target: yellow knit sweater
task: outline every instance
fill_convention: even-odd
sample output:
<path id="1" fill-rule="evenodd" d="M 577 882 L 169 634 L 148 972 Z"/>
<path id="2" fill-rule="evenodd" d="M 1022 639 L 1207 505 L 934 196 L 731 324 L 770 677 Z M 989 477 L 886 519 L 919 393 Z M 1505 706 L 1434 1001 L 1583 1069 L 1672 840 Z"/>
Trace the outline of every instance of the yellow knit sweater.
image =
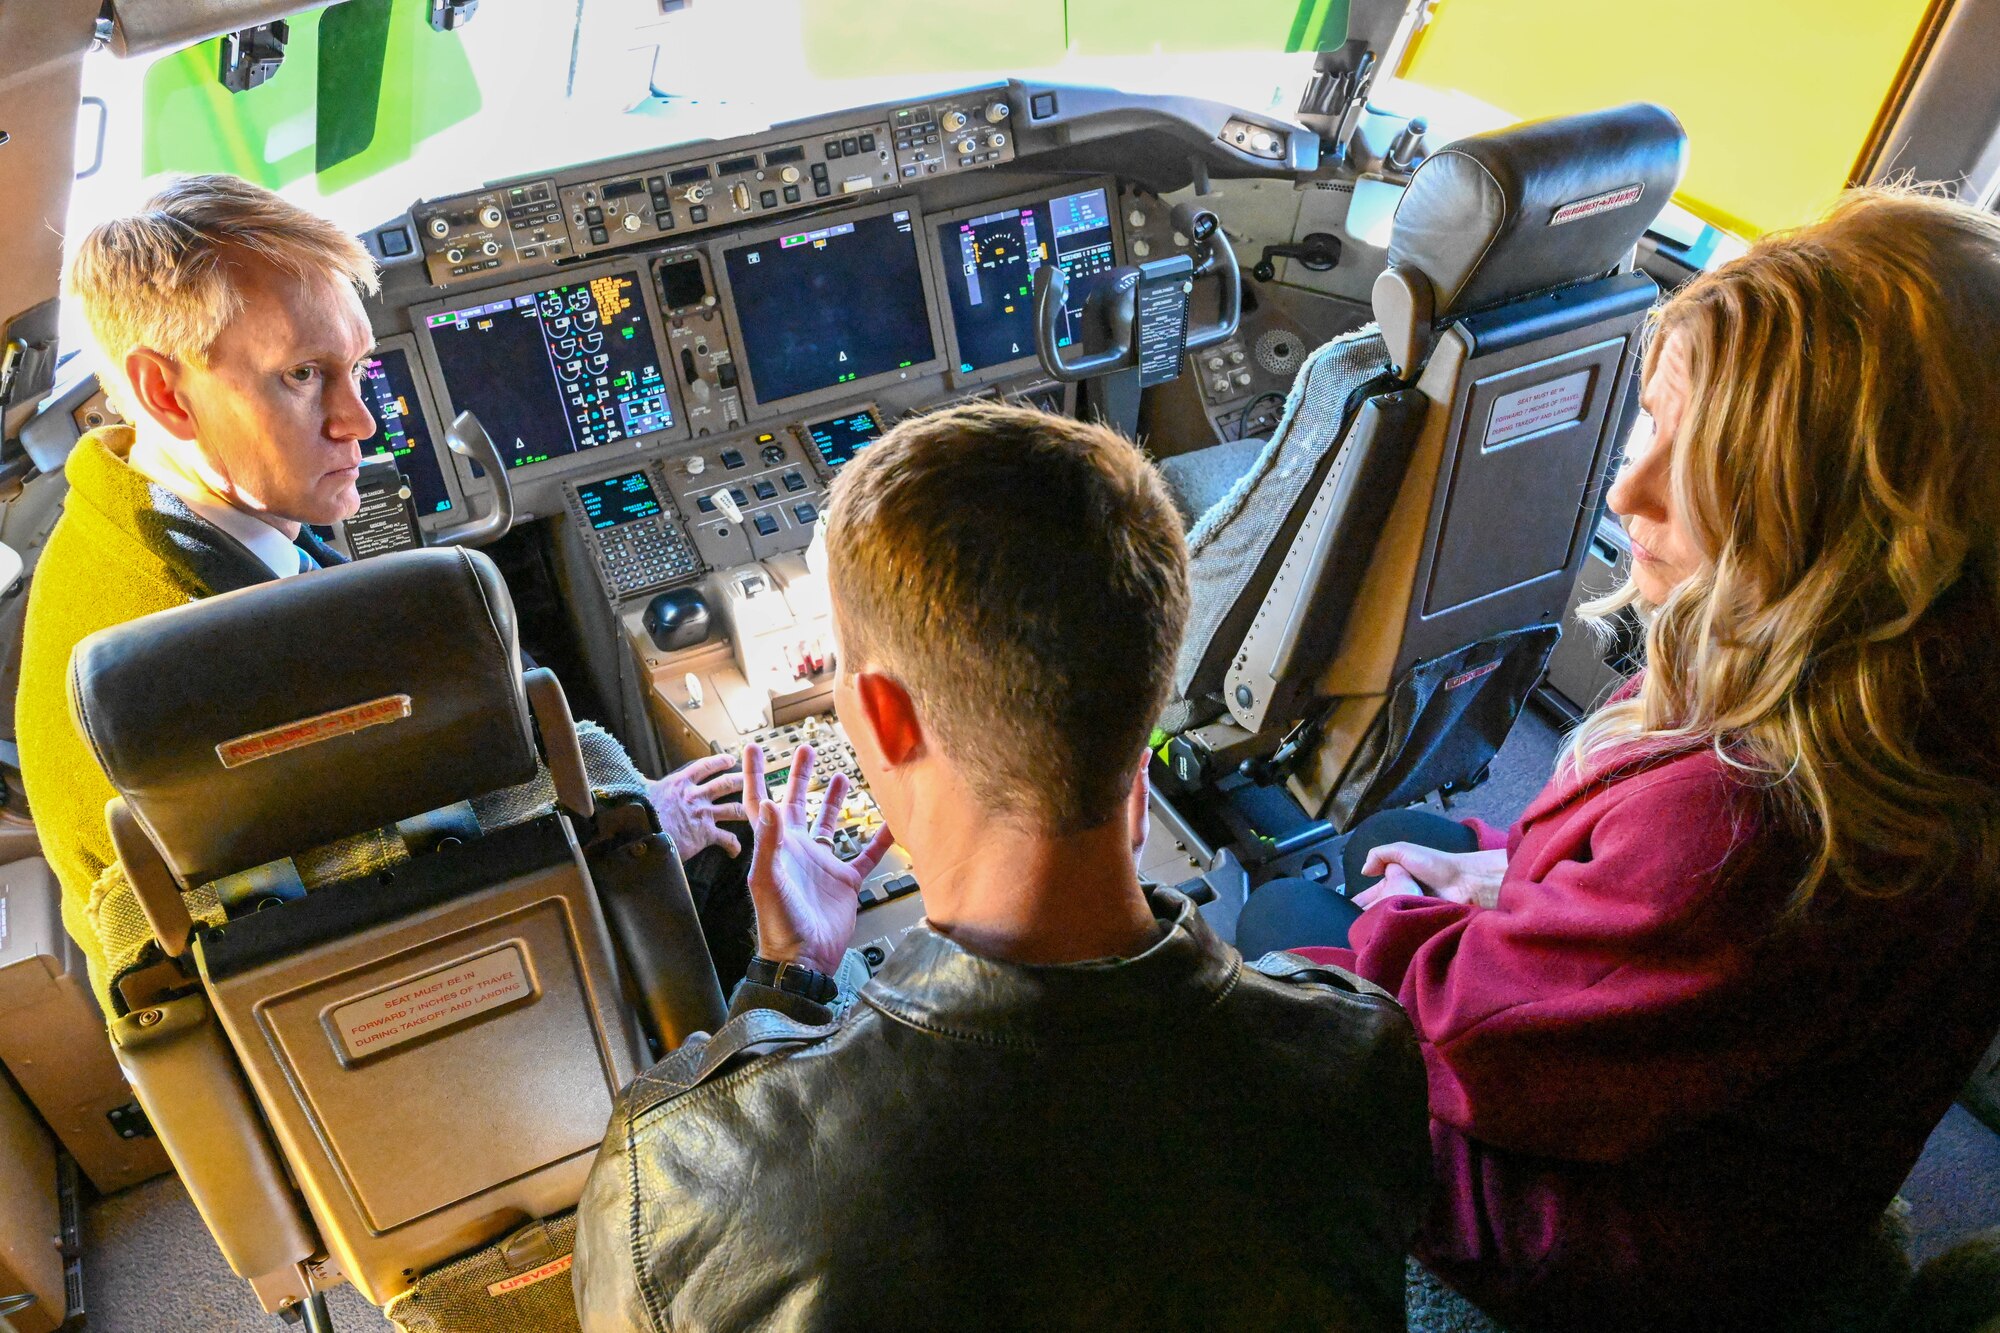
<path id="1" fill-rule="evenodd" d="M 260 560 L 125 462 L 134 437 L 128 426 L 107 426 L 82 437 L 65 465 L 70 489 L 66 505 L 34 572 L 24 627 L 17 723 L 23 781 L 42 847 L 62 886 L 64 924 L 86 956 L 95 993 L 106 999 L 105 951 L 95 926 L 94 908 L 115 859 L 103 812 L 114 793 L 72 717 L 68 680 L 70 656 L 78 641 L 101 629 L 211 595 L 266 581 L 273 577 Z"/>

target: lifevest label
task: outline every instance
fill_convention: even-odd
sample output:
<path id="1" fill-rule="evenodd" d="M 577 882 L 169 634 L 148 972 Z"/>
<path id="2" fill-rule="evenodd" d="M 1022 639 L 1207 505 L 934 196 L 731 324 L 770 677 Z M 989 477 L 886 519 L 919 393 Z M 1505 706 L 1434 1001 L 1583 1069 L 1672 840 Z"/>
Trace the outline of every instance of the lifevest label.
<path id="1" fill-rule="evenodd" d="M 520 946 L 512 944 L 398 983 L 332 1009 L 329 1018 L 350 1063 L 461 1024 L 493 1010 L 531 996 L 534 991 Z"/>
<path id="2" fill-rule="evenodd" d="M 398 693 L 241 736 L 218 744 L 215 749 L 223 767 L 231 769 L 372 727 L 405 719 L 412 714 L 412 701 L 410 695 Z"/>
<path id="3" fill-rule="evenodd" d="M 1643 182 L 1636 182 L 1595 196 L 1566 203 L 1557 208 L 1551 218 L 1549 226 L 1561 225 L 1632 205 L 1642 198 L 1645 188 Z"/>
<path id="4" fill-rule="evenodd" d="M 573 1255 L 565 1255 L 544 1265 L 515 1276 L 489 1284 L 487 1288 L 489 1295 L 496 1297 L 509 1294 L 548 1279 L 569 1272 L 573 1264 Z"/>

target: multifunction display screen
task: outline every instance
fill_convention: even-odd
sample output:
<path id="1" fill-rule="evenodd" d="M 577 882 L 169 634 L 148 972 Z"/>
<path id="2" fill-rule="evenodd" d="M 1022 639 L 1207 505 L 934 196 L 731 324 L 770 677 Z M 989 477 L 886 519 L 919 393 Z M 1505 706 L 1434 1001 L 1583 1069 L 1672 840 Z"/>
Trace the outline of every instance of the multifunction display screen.
<path id="1" fill-rule="evenodd" d="M 412 502 L 419 515 L 449 512 L 452 503 L 425 417 L 421 409 L 408 356 L 401 349 L 380 349 L 363 363 L 362 396 L 377 423 L 376 434 L 362 446 L 370 455 L 391 457 L 411 492 Z"/>
<path id="2" fill-rule="evenodd" d="M 788 234 L 723 252 L 744 344 L 743 351 L 757 400 L 768 403 L 932 361 L 936 354 L 925 300 L 912 213 L 901 210 Z"/>
<path id="3" fill-rule="evenodd" d="M 427 316 L 425 322 L 454 405 L 475 412 L 511 469 L 672 428 L 676 420 L 635 272 L 619 272 Z"/>
<path id="4" fill-rule="evenodd" d="M 824 463 L 831 469 L 837 469 L 849 461 L 864 447 L 882 434 L 882 429 L 871 411 L 864 411 L 807 425 L 807 430 Z"/>
<path id="5" fill-rule="evenodd" d="M 602 530 L 660 514 L 661 508 L 655 491 L 643 470 L 576 486 L 576 492 L 586 516 L 594 530 Z"/>
<path id="6" fill-rule="evenodd" d="M 1106 189 L 1099 188 L 1016 206 L 956 222 L 941 223 L 937 230 L 940 257 L 953 313 L 960 371 L 973 372 L 1034 355 L 1033 288 L 1035 273 L 1044 263 L 1057 262 L 1070 280 L 1059 345 L 1075 342 L 1084 303 L 1114 269 L 1113 232 Z"/>

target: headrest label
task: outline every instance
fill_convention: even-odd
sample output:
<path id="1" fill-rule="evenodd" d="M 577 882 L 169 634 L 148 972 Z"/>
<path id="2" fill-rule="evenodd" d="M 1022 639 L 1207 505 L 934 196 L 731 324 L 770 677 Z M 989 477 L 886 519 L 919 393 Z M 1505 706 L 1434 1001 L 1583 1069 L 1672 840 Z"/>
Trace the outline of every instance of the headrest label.
<path id="1" fill-rule="evenodd" d="M 1566 203 L 1555 210 L 1549 225 L 1559 225 L 1591 217 L 1628 206 L 1639 201 L 1643 195 L 1645 187 L 1643 182 L 1635 182 L 1595 196 Z"/>
<path id="2" fill-rule="evenodd" d="M 402 720 L 412 715 L 412 701 L 410 695 L 398 693 L 241 736 L 218 744 L 215 749 L 223 766 L 231 769 L 375 726 Z"/>

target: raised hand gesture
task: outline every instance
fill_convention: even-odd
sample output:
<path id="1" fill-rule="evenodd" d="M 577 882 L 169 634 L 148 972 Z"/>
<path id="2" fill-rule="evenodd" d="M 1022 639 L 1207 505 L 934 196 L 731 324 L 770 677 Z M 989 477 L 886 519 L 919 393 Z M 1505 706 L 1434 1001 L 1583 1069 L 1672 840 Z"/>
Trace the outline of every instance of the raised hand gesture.
<path id="1" fill-rule="evenodd" d="M 751 743 L 743 752 L 744 801 L 754 833 L 749 888 L 757 912 L 758 954 L 777 962 L 794 961 L 829 976 L 836 971 L 853 934 L 860 887 L 895 842 L 888 828 L 879 829 L 866 847 L 852 861 L 842 861 L 833 849 L 832 832 L 849 785 L 845 774 L 833 775 L 817 818 L 809 817 L 806 799 L 817 757 L 811 746 L 800 746 L 793 754 L 789 777 L 780 798 L 766 797 L 765 757 L 760 746 Z"/>
<path id="2" fill-rule="evenodd" d="M 718 825 L 748 819 L 744 804 L 727 798 L 743 790 L 743 775 L 733 770 L 733 762 L 728 755 L 708 755 L 647 784 L 647 797 L 684 862 L 710 846 L 720 846 L 733 858 L 741 854 L 740 839 Z"/>

